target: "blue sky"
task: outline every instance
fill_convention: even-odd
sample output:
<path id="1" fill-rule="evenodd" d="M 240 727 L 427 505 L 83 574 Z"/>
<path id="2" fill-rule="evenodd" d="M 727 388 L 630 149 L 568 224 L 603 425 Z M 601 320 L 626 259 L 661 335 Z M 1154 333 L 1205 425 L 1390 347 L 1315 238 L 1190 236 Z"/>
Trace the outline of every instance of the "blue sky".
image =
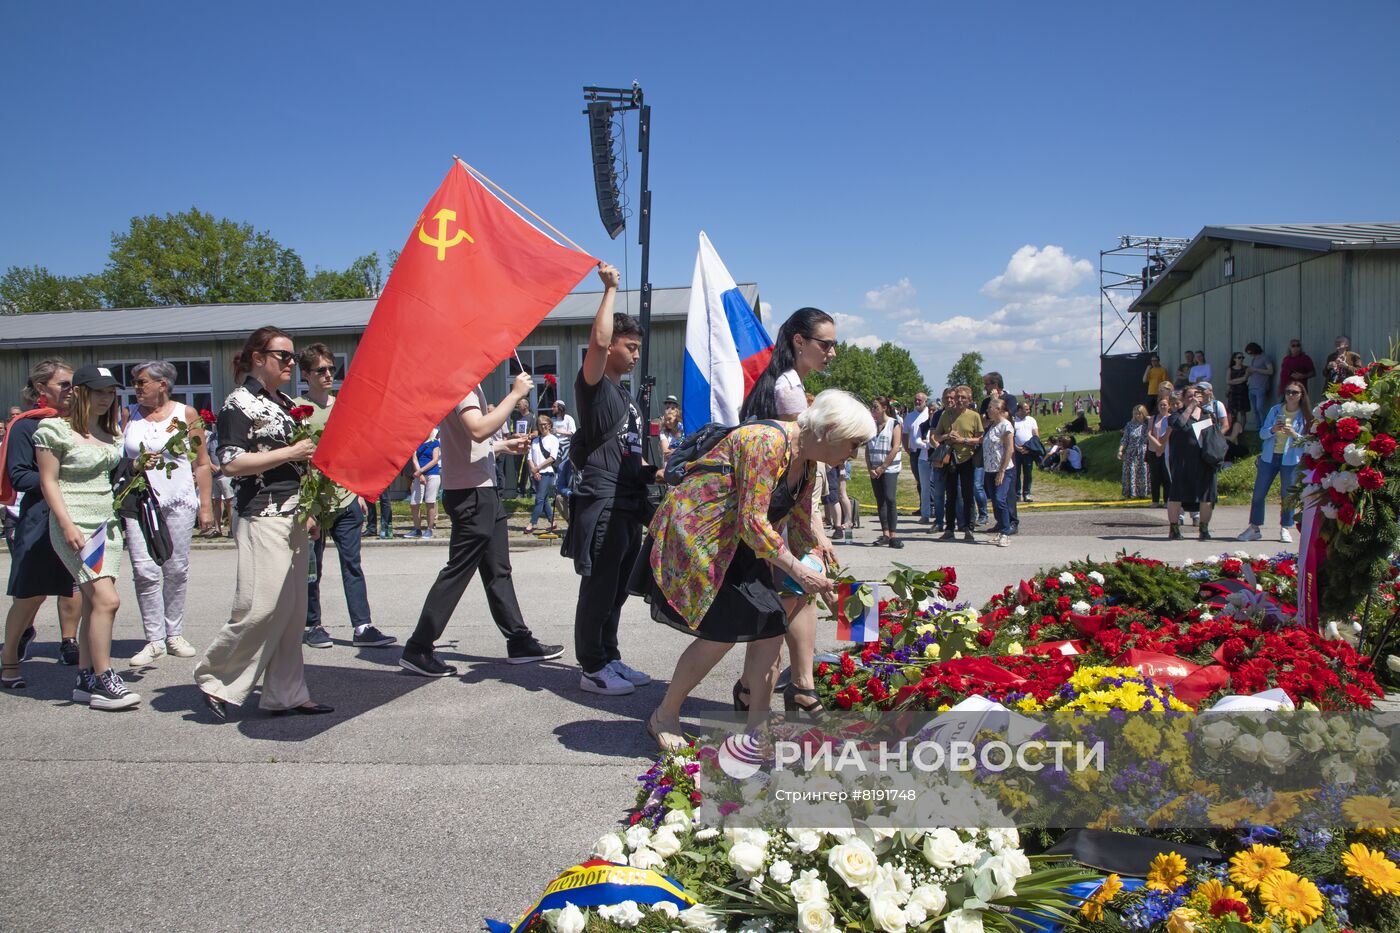
<path id="1" fill-rule="evenodd" d="M 1019 390 L 1097 384 L 1097 254 L 1123 233 L 1193 236 L 1204 224 L 1400 220 L 1396 82 L 1384 80 L 1400 24 L 1400 3 L 1040 3 L 370 4 L 364 3 L 124 4 L 13 2 L 0 11 L 0 85 L 8 111 L 0 154 L 0 266 L 40 264 L 65 274 L 102 267 L 112 234 L 134 215 L 198 208 L 251 223 L 299 251 L 310 267 L 343 267 L 359 254 L 398 247 L 457 151 L 596 255 L 639 272 L 634 234 L 609 242 L 597 220 L 580 86 L 642 84 L 653 107 L 653 284 L 689 284 L 699 229 L 705 229 L 738 281 L 758 281 L 775 324 L 804 304 L 838 313 L 841 337 L 906 345 L 935 387 L 962 350 L 979 349 Z"/>

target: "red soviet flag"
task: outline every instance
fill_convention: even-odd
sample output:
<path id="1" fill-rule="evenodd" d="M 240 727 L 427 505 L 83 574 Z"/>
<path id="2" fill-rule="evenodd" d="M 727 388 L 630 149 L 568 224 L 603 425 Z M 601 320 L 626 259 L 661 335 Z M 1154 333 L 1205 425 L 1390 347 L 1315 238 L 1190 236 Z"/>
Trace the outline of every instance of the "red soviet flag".
<path id="1" fill-rule="evenodd" d="M 374 309 L 321 438 L 313 463 L 335 482 L 366 497 L 376 496 L 394 479 L 417 447 L 450 410 L 517 346 L 598 261 L 584 253 L 560 246 L 515 214 L 456 163 L 419 217 Z"/>

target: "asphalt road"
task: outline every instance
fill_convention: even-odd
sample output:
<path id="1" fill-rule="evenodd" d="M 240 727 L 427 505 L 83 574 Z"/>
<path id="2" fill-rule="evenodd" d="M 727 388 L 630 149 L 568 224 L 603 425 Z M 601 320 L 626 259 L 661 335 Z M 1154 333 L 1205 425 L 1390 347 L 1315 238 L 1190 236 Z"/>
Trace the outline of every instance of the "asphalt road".
<path id="1" fill-rule="evenodd" d="M 628 697 L 606 698 L 580 692 L 571 646 L 576 577 L 553 547 L 531 547 L 514 554 L 515 584 L 528 621 L 540 639 L 568 647 L 559 661 L 517 666 L 500 663 L 505 644 L 487 616 L 481 587 L 474 582 L 447 631 L 441 655 L 462 670 L 459 677 L 430 681 L 401 672 L 396 649 L 352 649 L 334 560 L 327 560 L 324 613 L 337 643 L 331 650 L 306 650 L 312 697 L 337 708 L 331 716 L 270 719 L 251 706 L 218 725 L 202 710 L 190 674 L 194 661 L 166 658 L 127 677 L 146 702 L 134 712 L 102 713 L 68 703 L 74 672 L 56 662 L 57 626 L 53 609 L 43 608 L 25 691 L 0 693 L 0 763 L 8 798 L 0 848 L 0 926 L 7 930 L 282 930 L 477 929 L 484 915 L 509 920 L 532 902 L 558 870 L 586 857 L 594 839 L 624 816 L 652 748 L 641 725 L 660 696 L 685 637 L 649 621 L 643 605 L 631 600 L 624 610 L 621 640 L 627 660 L 659 681 Z M 910 523 L 902 552 L 871 546 L 872 521 L 842 553 L 857 576 L 882 577 L 892 559 L 918 567 L 956 565 L 964 597 L 976 603 L 1041 567 L 1083 555 L 1105 558 L 1125 549 L 1176 561 L 1240 547 L 1227 540 L 1166 542 L 1164 511 L 1120 509 L 1024 515 L 1022 531 L 1010 548 L 936 543 Z M 442 540 L 365 549 L 373 621 L 386 632 L 406 640 L 446 551 Z M 233 589 L 234 554 L 227 549 L 202 549 L 193 554 L 186 636 L 203 648 L 226 617 Z M 124 579 L 114 655 L 125 659 L 142 646 L 130 577 Z M 691 702 L 693 710 L 722 708 L 742 654 L 733 652 Z M 1226 507 L 1213 526 L 1219 539 L 1244 527 L 1244 509 Z M 1248 550 L 1274 553 L 1278 542 L 1256 542 Z M 822 642 L 834 639 L 833 623 L 824 622 Z"/>

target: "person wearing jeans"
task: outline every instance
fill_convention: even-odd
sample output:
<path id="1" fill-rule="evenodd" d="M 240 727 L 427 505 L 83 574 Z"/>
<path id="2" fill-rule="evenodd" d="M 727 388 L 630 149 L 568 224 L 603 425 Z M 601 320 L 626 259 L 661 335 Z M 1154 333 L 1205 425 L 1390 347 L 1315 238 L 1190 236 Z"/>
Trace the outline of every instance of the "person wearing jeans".
<path id="1" fill-rule="evenodd" d="M 1031 502 L 1033 466 L 1037 458 L 1036 451 L 1043 452 L 1044 448 L 1039 439 L 1038 420 L 1031 414 L 1029 402 L 1021 401 L 1016 404 L 1015 414 L 1012 421 L 1017 470 L 1019 477 L 1019 496 L 1022 501 Z"/>
<path id="2" fill-rule="evenodd" d="M 955 522 L 963 528 L 965 542 L 973 542 L 972 525 L 974 498 L 973 485 L 975 473 L 974 450 L 980 446 L 983 432 L 981 418 L 972 406 L 972 395 L 970 387 L 964 385 L 956 387 L 956 405 L 944 410 L 934 431 L 934 444 L 947 442 L 952 445 L 955 457 L 954 463 L 944 470 L 945 496 L 945 525 L 941 540 L 953 540 L 955 536 Z"/>
<path id="3" fill-rule="evenodd" d="M 307 602 L 303 643 L 308 647 L 322 649 L 331 648 L 334 642 L 322 624 L 320 600 L 320 584 L 326 538 L 333 538 L 339 559 L 342 584 L 352 627 L 352 646 L 357 647 L 384 647 L 394 643 L 396 638 L 384 634 L 372 624 L 364 573 L 361 562 L 361 528 L 365 521 L 363 502 L 351 491 L 339 488 L 336 511 L 312 543 L 318 573 L 307 584 Z M 304 348 L 298 358 L 302 378 L 309 384 L 306 395 L 295 400 L 295 404 L 312 408 L 306 423 L 325 427 L 335 400 L 330 392 L 335 380 L 336 364 L 330 348 L 322 343 L 313 343 Z"/>
<path id="4" fill-rule="evenodd" d="M 987 406 L 986 415 L 990 423 L 982 438 L 982 448 L 986 493 L 992 503 L 995 519 L 996 545 L 1002 547 L 1009 546 L 1017 480 L 1014 455 L 1014 430 L 1008 418 L 1007 401 L 994 397 Z"/>
<path id="5" fill-rule="evenodd" d="M 1303 451 L 1303 438 L 1310 424 L 1312 406 L 1303 383 L 1295 380 L 1285 387 L 1283 401 L 1273 406 L 1263 421 L 1259 433 L 1264 443 L 1258 458 L 1248 527 L 1237 538 L 1243 541 L 1262 539 L 1261 527 L 1265 518 L 1265 504 L 1276 476 L 1280 481 L 1280 491 L 1284 504 L 1281 509 L 1279 541 L 1292 542 L 1290 528 L 1294 523 L 1294 507 L 1290 500 L 1296 468 Z"/>
<path id="6" fill-rule="evenodd" d="M 527 533 L 533 533 L 541 517 L 548 516 L 550 523 L 549 531 L 553 532 L 556 528 L 553 501 L 555 475 L 555 465 L 560 455 L 559 440 L 552 434 L 553 422 L 550 416 L 542 414 L 537 417 L 537 435 L 531 444 L 527 460 L 529 470 L 535 482 L 535 503 Z"/>
<path id="7" fill-rule="evenodd" d="M 901 426 L 894 412 L 892 399 L 878 396 L 871 404 L 870 409 L 876 425 L 876 433 L 865 445 L 867 461 L 882 537 L 873 542 L 898 549 L 904 546 L 896 535 L 897 517 L 896 506 L 897 486 L 902 460 Z"/>

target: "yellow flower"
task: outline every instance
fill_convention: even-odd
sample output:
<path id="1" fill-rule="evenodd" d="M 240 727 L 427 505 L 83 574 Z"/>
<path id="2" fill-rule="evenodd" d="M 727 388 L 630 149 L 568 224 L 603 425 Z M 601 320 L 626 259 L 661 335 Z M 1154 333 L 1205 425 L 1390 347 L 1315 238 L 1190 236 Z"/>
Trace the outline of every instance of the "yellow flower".
<path id="1" fill-rule="evenodd" d="M 1207 815 L 1214 825 L 1226 828 L 1231 828 L 1254 821 L 1255 807 L 1244 799 L 1208 806 Z"/>
<path id="2" fill-rule="evenodd" d="M 932 642 L 925 648 L 924 653 L 925 657 L 931 659 L 938 659 L 941 653 L 941 646 L 936 642 Z"/>
<path id="3" fill-rule="evenodd" d="M 1357 796 L 1343 803 L 1342 808 L 1343 813 L 1357 828 L 1374 831 L 1383 835 L 1389 831 L 1394 832 L 1400 825 L 1400 808 L 1393 807 L 1388 798 L 1376 796 Z"/>
<path id="4" fill-rule="evenodd" d="M 1196 933 L 1195 921 L 1201 918 L 1200 913 L 1194 909 L 1182 907 L 1175 910 L 1169 915 L 1166 929 L 1168 933 Z"/>
<path id="5" fill-rule="evenodd" d="M 1285 869 L 1276 869 L 1260 883 L 1258 894 L 1267 914 L 1288 924 L 1298 926 L 1309 924 L 1323 914 L 1323 898 L 1313 882 Z"/>
<path id="6" fill-rule="evenodd" d="M 1400 869 L 1382 851 L 1371 849 L 1360 843 L 1353 843 L 1342 857 L 1341 861 L 1348 875 L 1360 879 L 1368 891 L 1378 896 L 1400 896 Z"/>
<path id="7" fill-rule="evenodd" d="M 1151 756 L 1158 749 L 1160 742 L 1160 735 L 1157 729 L 1144 718 L 1133 718 L 1124 725 L 1122 733 L 1123 737 L 1139 755 L 1144 757 Z"/>
<path id="8" fill-rule="evenodd" d="M 1109 874 L 1096 892 L 1094 896 L 1106 902 L 1110 901 L 1122 890 L 1123 886 L 1121 879 L 1117 874 Z"/>
<path id="9" fill-rule="evenodd" d="M 1286 793 L 1279 793 L 1265 806 L 1259 811 L 1258 822 L 1271 826 L 1277 826 L 1287 821 L 1297 814 L 1300 808 L 1297 800 L 1305 795 L 1301 795 Z"/>
<path id="10" fill-rule="evenodd" d="M 1277 847 L 1257 844 L 1249 849 L 1238 853 L 1230 858 L 1230 879 L 1247 891 L 1256 891 L 1264 880 L 1275 871 L 1282 869 L 1289 864 L 1289 856 Z"/>
<path id="11" fill-rule="evenodd" d="M 1212 878 L 1199 885 L 1192 894 L 1191 900 L 1203 903 L 1207 908 L 1216 901 L 1225 898 L 1246 902 L 1246 895 L 1232 885 L 1226 884 L 1219 880 Z"/>
<path id="12" fill-rule="evenodd" d="M 1042 710 L 1041 703 L 1033 696 L 1029 695 L 1017 701 L 1015 705 L 1018 710 L 1024 712 L 1034 712 Z"/>
<path id="13" fill-rule="evenodd" d="M 1081 905 L 1080 912 L 1088 921 L 1095 922 L 1101 920 L 1104 915 L 1103 906 L 1111 901 L 1122 888 L 1122 882 L 1118 875 L 1110 874 L 1095 892 Z"/>
<path id="14" fill-rule="evenodd" d="M 1160 853 L 1151 861 L 1146 881 L 1146 888 L 1170 893 L 1187 880 L 1187 862 L 1182 856 L 1174 852 Z"/>
<path id="15" fill-rule="evenodd" d="M 1024 647 L 1018 642 L 1011 642 L 1007 648 L 1007 655 L 1016 656 L 1024 654 Z"/>

